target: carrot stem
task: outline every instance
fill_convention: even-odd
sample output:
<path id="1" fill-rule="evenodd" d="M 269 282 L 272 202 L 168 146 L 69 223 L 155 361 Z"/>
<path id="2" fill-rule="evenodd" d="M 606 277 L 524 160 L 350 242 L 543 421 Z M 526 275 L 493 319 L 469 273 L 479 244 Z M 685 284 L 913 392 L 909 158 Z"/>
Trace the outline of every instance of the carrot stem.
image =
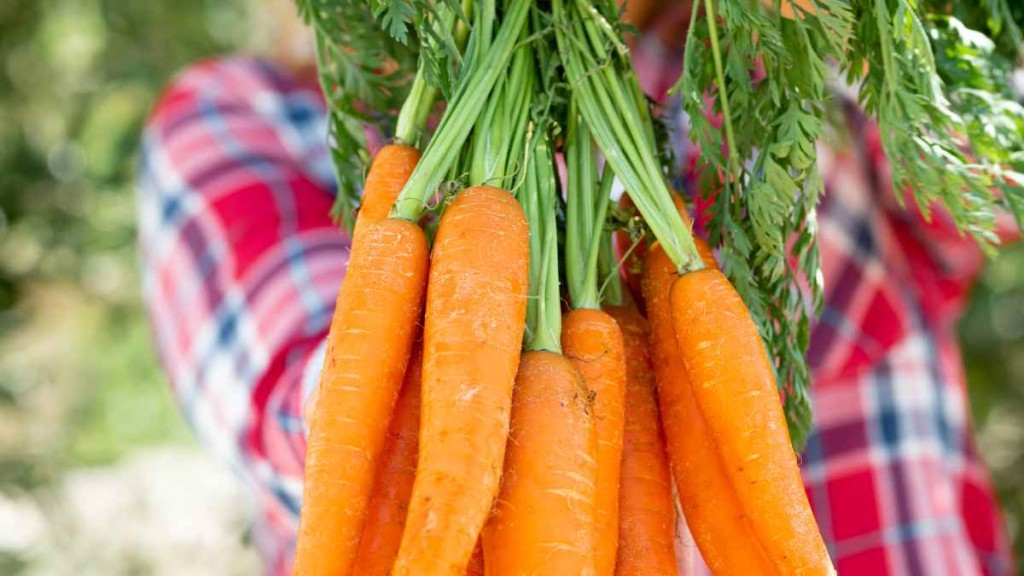
<path id="1" fill-rule="evenodd" d="M 522 171 L 516 171 L 515 160 L 522 155 L 525 144 L 525 137 L 531 101 L 534 91 L 533 55 L 531 45 L 527 43 L 521 43 L 513 57 L 509 76 L 498 81 L 496 88 L 476 126 L 472 144 L 470 171 L 470 183 L 503 187 L 515 193 L 517 183 L 523 180 Z"/>
<path id="2" fill-rule="evenodd" d="M 597 200 L 599 204 L 600 220 L 595 222 L 595 242 L 597 242 L 595 266 L 595 277 L 602 281 L 597 290 L 598 300 L 604 304 L 616 306 L 622 305 L 623 301 L 622 284 L 620 278 L 612 244 L 612 231 L 605 224 L 614 176 L 613 172 L 606 168 L 602 174 Z"/>
<path id="3" fill-rule="evenodd" d="M 437 95 L 437 90 L 426 81 L 421 63 L 413 82 L 409 95 L 403 104 L 396 123 L 395 140 L 400 143 L 418 147 L 425 128 L 426 122 Z"/>
<path id="4" fill-rule="evenodd" d="M 599 212 L 596 208 L 597 169 L 590 131 L 586 123 L 579 118 L 577 101 L 573 98 L 570 102 L 566 151 L 567 183 L 566 208 L 566 236 L 565 240 L 566 262 L 566 274 L 570 303 L 574 309 L 583 308 L 599 308 L 596 277 L 596 253 L 593 249 L 595 233 L 594 223 Z"/>
<path id="5" fill-rule="evenodd" d="M 617 66 L 610 60 L 596 29 L 594 14 L 582 8 L 577 0 L 552 0 L 552 6 L 556 24 L 556 38 L 575 96 L 580 100 L 580 110 L 608 163 L 632 195 L 639 210 L 679 271 L 686 272 L 703 268 L 691 234 L 672 206 L 670 194 L 652 147 L 648 144 L 645 111 L 640 111 L 628 85 L 624 87 L 621 75 L 631 79 L 636 74 L 627 67 Z"/>
<path id="6" fill-rule="evenodd" d="M 499 77 L 507 73 L 507 69 L 533 0 L 510 0 L 497 35 L 481 58 L 467 59 L 456 90 L 431 141 L 426 148 L 421 161 L 400 194 L 390 216 L 414 222 L 419 220 L 425 212 L 428 203 L 452 166 L 456 162 L 474 124 L 491 94 Z M 476 29 L 470 33 L 471 53 L 474 43 L 481 43 L 480 31 Z"/>
<path id="7" fill-rule="evenodd" d="M 593 205 L 592 223 L 589 232 L 589 244 L 586 254 L 586 273 L 588 298 L 592 289 L 593 300 L 585 303 L 591 308 L 600 308 L 600 291 L 598 287 L 600 250 L 608 209 L 610 192 L 613 179 L 608 175 L 603 175 L 599 184 L 592 188 L 590 200 Z"/>
<path id="8" fill-rule="evenodd" d="M 725 129 L 729 161 L 734 175 L 741 174 L 737 161 L 734 135 L 729 105 L 728 93 L 726 85 L 719 41 L 713 0 L 705 0 L 706 19 L 708 28 L 712 54 L 720 98 L 719 101 L 722 108 L 722 113 Z"/>
<path id="9" fill-rule="evenodd" d="M 554 164 L 546 130 L 542 128 L 534 137 L 527 166 L 523 190 L 519 198 L 528 222 L 530 231 L 530 289 L 527 307 L 527 326 L 525 336 L 525 346 L 528 351 L 549 351 L 561 354 L 561 314 L 557 241 L 556 199 L 557 191 Z"/>

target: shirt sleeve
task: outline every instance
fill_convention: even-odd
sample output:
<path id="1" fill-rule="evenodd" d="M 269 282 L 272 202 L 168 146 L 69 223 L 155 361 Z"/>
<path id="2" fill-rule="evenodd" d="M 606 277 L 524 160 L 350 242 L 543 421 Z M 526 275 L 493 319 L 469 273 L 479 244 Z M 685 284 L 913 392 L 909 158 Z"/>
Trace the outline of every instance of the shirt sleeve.
<path id="1" fill-rule="evenodd" d="M 219 458 L 230 463 L 259 495 L 263 516 L 292 527 L 297 521 L 305 445 L 301 416 L 304 382 L 320 371 L 315 351 L 326 337 L 337 292 L 347 267 L 348 240 L 328 216 L 333 199 L 331 168 L 325 141 L 323 103 L 316 89 L 299 85 L 259 60 L 235 58 L 199 64 L 179 77 L 160 100 L 143 133 L 138 191 L 140 250 L 144 297 L 161 359 L 183 412 L 200 439 Z"/>

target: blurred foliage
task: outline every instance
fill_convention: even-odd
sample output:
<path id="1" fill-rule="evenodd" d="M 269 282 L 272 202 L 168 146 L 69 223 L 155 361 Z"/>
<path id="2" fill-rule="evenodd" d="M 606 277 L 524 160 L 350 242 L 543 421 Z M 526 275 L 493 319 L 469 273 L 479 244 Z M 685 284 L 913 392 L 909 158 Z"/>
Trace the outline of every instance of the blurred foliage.
<path id="1" fill-rule="evenodd" d="M 139 447 L 156 443 L 192 443 L 159 370 L 138 291 L 133 181 L 140 127 L 163 87 L 173 74 L 195 60 L 247 47 L 253 34 L 248 19 L 252 0 L 18 0 L 0 2 L 0 500 L 39 501 L 41 510 L 63 508 L 42 504 L 55 498 L 66 472 L 84 466 L 109 464 Z M 0 574 L 49 573 L 26 551 L 0 549 Z M 103 574 L 150 573 L 126 562 L 100 570 Z M 59 515 L 46 521 L 58 532 L 63 521 Z"/>
<path id="2" fill-rule="evenodd" d="M 0 0 L 0 423 L 0 494 L 37 488 L 55 481 L 67 467 L 108 463 L 140 445 L 188 439 L 159 372 L 138 294 L 132 185 L 139 129 L 164 84 L 178 70 L 198 59 L 251 46 L 251 0 Z M 980 281 L 960 328 L 980 447 L 991 467 L 1016 538 L 1018 553 L 1023 553 L 1024 492 L 1019 489 L 1024 467 L 1024 248 L 1017 246 L 995 259 Z M 0 574 L 12 574 L 24 568 L 22 560 L 0 553 Z"/>
<path id="3" fill-rule="evenodd" d="M 0 200 L 0 489 L 29 488 L 54 480 L 66 465 L 108 463 L 139 444 L 188 438 L 162 381 L 138 295 L 135 246 L 133 176 L 140 128 L 162 87 L 173 74 L 194 60 L 237 49 L 248 42 L 250 2 L 243 0 L 43 0 L 32 2 L 0 2 Z"/>
<path id="4" fill-rule="evenodd" d="M 969 306 L 959 325 L 974 424 L 978 434 L 978 444 L 983 458 L 992 470 L 994 483 L 1005 511 L 1016 553 L 1018 574 L 1024 574 L 1024 491 L 1021 486 L 1024 475 L 1024 244 L 1004 249 L 1002 254 L 992 261 L 976 286 Z"/>

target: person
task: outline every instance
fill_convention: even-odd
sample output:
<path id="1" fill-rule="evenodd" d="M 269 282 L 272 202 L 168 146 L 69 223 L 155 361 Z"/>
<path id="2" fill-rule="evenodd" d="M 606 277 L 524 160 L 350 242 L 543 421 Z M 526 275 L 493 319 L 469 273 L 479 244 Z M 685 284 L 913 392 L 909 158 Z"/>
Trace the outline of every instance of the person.
<path id="1" fill-rule="evenodd" d="M 288 576 L 299 514 L 305 443 L 302 405 L 315 386 L 336 295 L 345 273 L 350 241 L 329 215 L 335 188 L 326 140 L 325 106 L 299 40 L 285 34 L 287 48 L 278 60 L 236 56 L 198 63 L 175 79 L 155 107 L 142 139 L 138 202 L 143 291 L 161 359 L 183 412 L 204 445 L 236 471 L 253 497 L 253 539 L 270 575 Z M 818 211 L 826 303 L 814 328 L 807 359 L 813 371 L 814 428 L 801 463 L 807 494 L 840 575 L 1010 575 L 1014 570 L 1001 513 L 972 436 L 964 374 L 954 328 L 971 285 L 983 264 L 983 254 L 938 211 L 930 222 L 896 203 L 876 128 L 848 101 L 844 107 L 850 138 L 820 150 L 827 192 Z M 633 46 L 638 70 L 647 92 L 662 97 L 680 71 L 680 51 L 663 39 L 679 36 L 679 19 L 654 17 L 653 2 L 636 1 L 627 15 L 649 32 Z M 681 164 L 679 180 L 689 195 L 696 191 L 692 173 L 697 153 L 687 139 L 678 103 L 665 103 Z"/>

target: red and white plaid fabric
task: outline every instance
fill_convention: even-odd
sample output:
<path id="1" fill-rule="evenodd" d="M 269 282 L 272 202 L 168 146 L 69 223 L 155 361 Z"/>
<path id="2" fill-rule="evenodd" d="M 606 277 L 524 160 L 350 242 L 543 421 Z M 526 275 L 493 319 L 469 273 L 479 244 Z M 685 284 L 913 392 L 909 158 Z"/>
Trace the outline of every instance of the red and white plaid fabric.
<path id="1" fill-rule="evenodd" d="M 183 411 L 203 443 L 238 472 L 253 498 L 255 541 L 272 576 L 288 576 L 298 516 L 305 445 L 300 406 L 323 361 L 319 355 L 347 263 L 348 241 L 328 217 L 333 193 L 323 103 L 315 87 L 301 85 L 259 60 L 232 58 L 198 64 L 176 79 L 158 104 L 144 132 L 139 189 L 140 233 L 144 292 L 161 357 Z M 815 428 L 802 462 L 808 495 L 841 575 L 1009 575 L 1014 571 L 999 509 L 972 440 L 963 372 L 953 327 L 969 286 L 982 265 L 982 255 L 938 214 L 932 225 L 896 207 L 874 130 L 851 109 L 851 144 L 843 149 L 821 151 L 828 192 L 819 212 L 827 305 L 813 333 L 809 359 L 814 371 Z M 657 93 L 666 87 L 670 60 L 647 43 L 639 47 L 638 64 L 647 86 Z M 674 140 L 685 148 L 680 121 Z M 683 149 L 679 157 L 692 160 L 694 151 Z"/>

